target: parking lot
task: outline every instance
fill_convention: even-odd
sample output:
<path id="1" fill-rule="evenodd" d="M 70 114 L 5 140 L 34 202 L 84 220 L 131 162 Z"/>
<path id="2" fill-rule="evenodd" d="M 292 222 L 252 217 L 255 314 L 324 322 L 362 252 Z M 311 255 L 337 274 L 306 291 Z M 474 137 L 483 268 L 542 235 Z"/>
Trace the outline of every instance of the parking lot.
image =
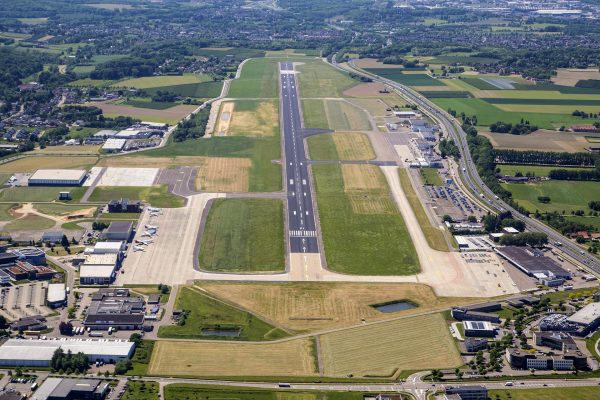
<path id="1" fill-rule="evenodd" d="M 0 288 L 0 314 L 10 320 L 14 320 L 28 316 L 39 315 L 49 315 L 53 311 L 45 305 L 45 301 L 47 282 L 33 282 L 15 286 Z"/>
<path id="2" fill-rule="evenodd" d="M 465 220 L 468 216 L 473 215 L 478 216 L 482 213 L 482 209 L 476 205 L 461 192 L 450 185 L 447 184 L 443 186 L 425 186 L 425 190 L 430 200 L 436 206 L 432 206 L 438 216 L 448 215 L 455 221 L 460 221 Z"/>

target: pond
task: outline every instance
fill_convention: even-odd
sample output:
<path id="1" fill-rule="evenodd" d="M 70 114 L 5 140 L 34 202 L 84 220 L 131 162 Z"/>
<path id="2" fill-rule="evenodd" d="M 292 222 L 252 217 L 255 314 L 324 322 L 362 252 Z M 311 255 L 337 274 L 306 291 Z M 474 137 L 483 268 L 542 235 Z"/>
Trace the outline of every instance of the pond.
<path id="1" fill-rule="evenodd" d="M 209 336 L 230 337 L 239 337 L 241 333 L 241 329 L 228 329 L 208 328 L 203 328 L 201 331 L 201 335 L 204 336 Z"/>
<path id="2" fill-rule="evenodd" d="M 395 301 L 378 304 L 370 306 L 383 313 L 391 313 L 411 309 L 418 306 L 410 301 L 402 300 L 400 301 Z"/>

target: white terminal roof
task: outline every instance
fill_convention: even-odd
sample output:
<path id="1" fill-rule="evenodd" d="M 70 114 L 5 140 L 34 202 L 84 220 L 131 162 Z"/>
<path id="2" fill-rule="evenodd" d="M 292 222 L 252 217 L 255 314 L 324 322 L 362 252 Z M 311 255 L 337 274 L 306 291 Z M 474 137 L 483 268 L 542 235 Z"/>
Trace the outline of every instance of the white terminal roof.
<path id="1" fill-rule="evenodd" d="M 588 304 L 567 319 L 570 322 L 578 324 L 587 325 L 593 323 L 596 319 L 600 318 L 600 302 L 596 302 Z"/>
<path id="2" fill-rule="evenodd" d="M 87 264 L 83 264 L 80 268 L 80 278 L 111 278 L 113 274 L 115 269 L 115 265 L 101 265 Z"/>
<path id="3" fill-rule="evenodd" d="M 31 175 L 30 179 L 37 180 L 82 180 L 85 176 L 87 172 L 85 170 L 65 169 L 39 169 L 32 175 Z"/>
<path id="4" fill-rule="evenodd" d="M 106 140 L 102 147 L 103 150 L 121 150 L 124 146 L 126 142 L 126 139 L 117 139 L 111 138 Z"/>
<path id="5" fill-rule="evenodd" d="M 94 250 L 105 251 L 112 251 L 116 252 L 120 251 L 123 247 L 123 241 L 109 241 L 105 242 L 97 242 L 94 246 Z"/>
<path id="6" fill-rule="evenodd" d="M 117 264 L 118 254 L 110 253 L 103 254 L 91 254 L 87 255 L 84 264 L 103 265 L 110 265 L 114 266 Z"/>
<path id="7" fill-rule="evenodd" d="M 47 297 L 48 302 L 58 302 L 66 300 L 66 285 L 63 283 L 57 283 L 53 284 L 48 284 Z"/>
<path id="8" fill-rule="evenodd" d="M 128 357 L 135 343 L 126 340 L 120 341 L 81 339 L 41 340 L 37 339 L 8 339 L 0 348 L 0 364 L 2 360 L 20 360 L 27 361 L 50 360 L 57 349 L 61 348 L 66 352 L 70 351 L 75 354 L 81 352 L 87 355 L 123 357 Z"/>

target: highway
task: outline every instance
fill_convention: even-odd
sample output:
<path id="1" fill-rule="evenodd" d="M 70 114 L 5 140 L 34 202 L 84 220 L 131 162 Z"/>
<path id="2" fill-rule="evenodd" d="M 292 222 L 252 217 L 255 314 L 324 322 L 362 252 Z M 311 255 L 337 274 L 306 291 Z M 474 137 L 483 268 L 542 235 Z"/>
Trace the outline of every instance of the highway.
<path id="1" fill-rule="evenodd" d="M 471 156 L 467 142 L 467 135 L 457 121 L 449 114 L 417 92 L 396 82 L 369 73 L 357 68 L 351 62 L 347 64 L 351 72 L 370 78 L 374 81 L 383 83 L 392 88 L 400 95 L 418 106 L 420 111 L 428 115 L 439 123 L 443 129 L 456 143 L 460 151 L 461 157 L 458 161 L 462 183 L 481 201 L 485 200 L 486 206 L 497 211 L 510 211 L 515 218 L 524 222 L 528 230 L 547 233 L 550 243 L 562 243 L 560 250 L 566 255 L 589 268 L 600 275 L 600 260 L 582 250 L 578 245 L 546 225 L 520 213 L 501 199 L 497 198 L 495 194 L 485 185 L 478 173 L 477 168 Z M 335 61 L 334 55 L 332 65 L 342 71 L 349 72 L 348 69 L 341 68 Z M 479 198 L 482 194 L 486 198 Z"/>
<path id="2" fill-rule="evenodd" d="M 319 248 L 309 172 L 307 160 L 304 147 L 302 119 L 300 109 L 298 88 L 293 63 L 289 62 L 281 62 L 279 66 L 280 70 L 280 99 L 281 127 L 283 134 L 285 173 L 285 183 L 287 195 L 288 246 L 291 253 L 319 253 Z"/>

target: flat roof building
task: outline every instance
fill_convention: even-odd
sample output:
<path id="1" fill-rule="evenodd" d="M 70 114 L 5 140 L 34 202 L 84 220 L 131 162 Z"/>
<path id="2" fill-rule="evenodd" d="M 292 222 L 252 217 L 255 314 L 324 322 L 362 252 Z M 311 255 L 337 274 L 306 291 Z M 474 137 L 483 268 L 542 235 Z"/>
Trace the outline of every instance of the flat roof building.
<path id="1" fill-rule="evenodd" d="M 577 334 L 584 336 L 591 332 L 600 326 L 600 302 L 595 302 L 587 305 L 566 319 L 569 323 L 574 324 L 580 327 L 580 329 Z"/>
<path id="2" fill-rule="evenodd" d="M 32 396 L 31 400 L 101 400 L 105 398 L 109 391 L 109 383 L 96 379 L 79 379 L 57 378 L 49 377 Z"/>
<path id="3" fill-rule="evenodd" d="M 494 337 L 496 334 L 496 328 L 488 321 L 463 321 L 463 325 L 465 336 L 470 337 Z"/>
<path id="4" fill-rule="evenodd" d="M 83 323 L 87 327 L 96 330 L 106 330 L 110 327 L 122 330 L 142 329 L 145 318 L 145 303 L 143 297 L 137 297 L 129 296 L 129 291 L 107 290 L 100 290 L 93 295 Z"/>
<path id="5" fill-rule="evenodd" d="M 115 265 L 105 265 L 85 264 L 81 265 L 79 273 L 80 277 L 80 283 L 86 285 L 105 285 L 109 284 L 114 280 L 116 267 Z"/>
<path id="6" fill-rule="evenodd" d="M 101 149 L 106 152 L 121 152 L 124 147 L 126 143 L 126 139 L 111 138 L 106 140 Z"/>
<path id="7" fill-rule="evenodd" d="M 86 170 L 56 169 L 39 169 L 29 178 L 28 183 L 29 186 L 81 186 L 86 178 L 87 174 Z"/>
<path id="8" fill-rule="evenodd" d="M 53 308 L 60 307 L 66 304 L 67 297 L 66 290 L 66 285 L 63 283 L 52 283 L 48 285 L 46 297 L 46 303 L 48 306 Z"/>
<path id="9" fill-rule="evenodd" d="M 121 241 L 119 240 L 127 241 L 131 238 L 133 230 L 133 222 L 129 221 L 112 221 L 104 234 L 104 235 L 107 240 L 114 241 Z"/>
<path id="10" fill-rule="evenodd" d="M 118 254 L 123 251 L 124 251 L 126 246 L 124 241 L 107 241 L 105 242 L 96 242 L 94 246 L 86 249 L 86 253 L 91 254 Z"/>
<path id="11" fill-rule="evenodd" d="M 571 279 L 571 273 L 562 268 L 557 262 L 550 258 L 545 256 L 543 252 L 529 247 L 508 246 L 504 247 L 499 247 L 495 249 L 498 254 L 527 274 L 538 279 Z"/>

